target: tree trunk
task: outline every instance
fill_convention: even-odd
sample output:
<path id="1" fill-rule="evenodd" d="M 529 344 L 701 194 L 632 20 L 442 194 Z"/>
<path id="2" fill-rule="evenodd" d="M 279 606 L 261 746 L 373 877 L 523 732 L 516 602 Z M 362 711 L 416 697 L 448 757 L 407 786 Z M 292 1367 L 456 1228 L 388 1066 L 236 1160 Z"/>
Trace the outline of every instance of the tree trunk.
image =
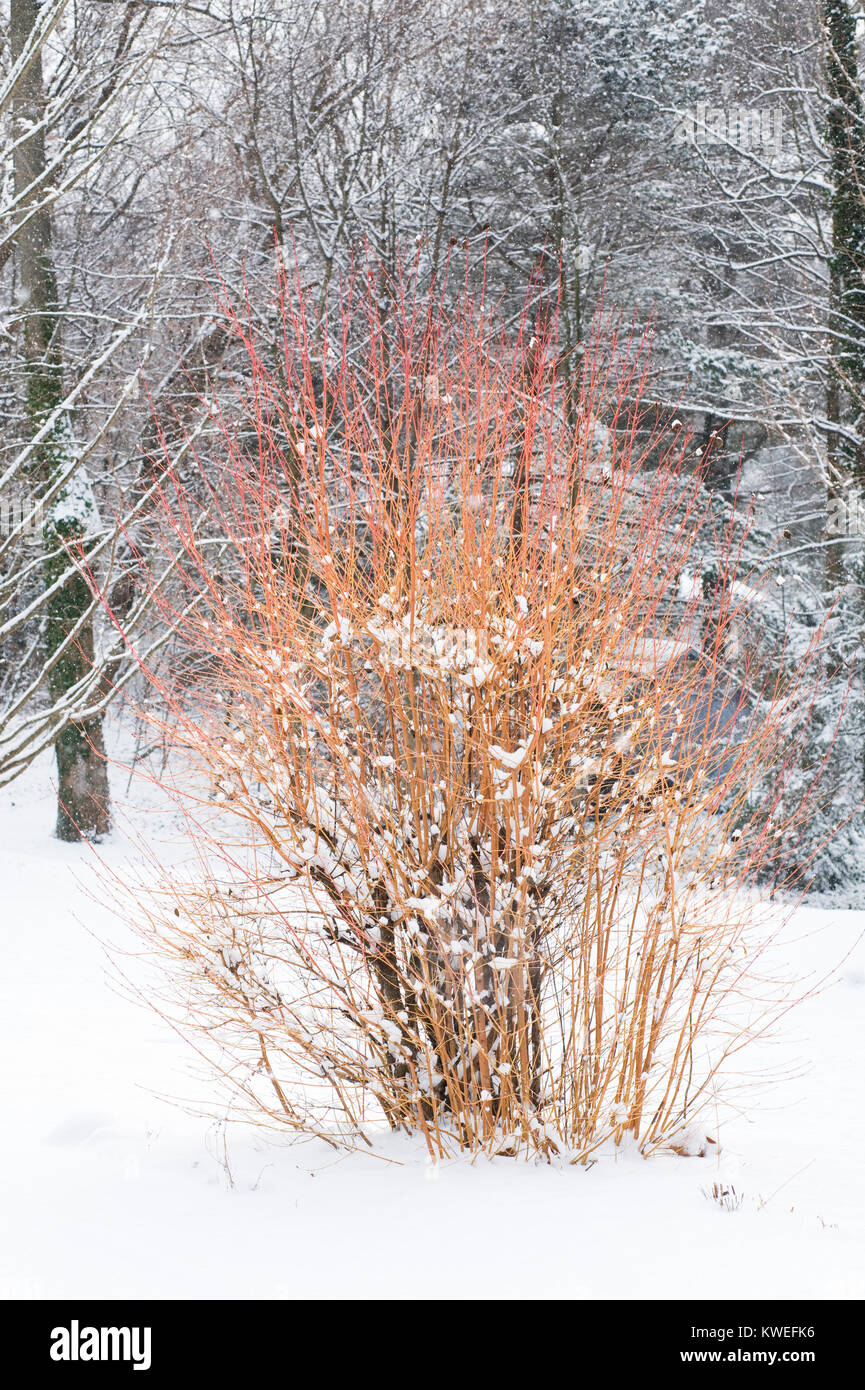
<path id="1" fill-rule="evenodd" d="M 88 583 L 71 558 L 91 527 L 95 511 L 83 470 L 79 469 L 48 508 L 42 536 L 45 550 L 44 579 L 46 587 L 63 580 L 48 601 L 43 636 L 51 704 L 74 709 L 74 689 L 91 671 L 94 655 L 93 618 L 86 616 L 92 600 Z M 36 211 L 16 234 L 15 248 L 21 288 L 28 424 L 34 436 L 63 401 L 62 351 L 57 279 L 53 256 L 50 211 Z M 62 725 L 55 744 L 58 781 L 57 836 L 65 841 L 92 838 L 108 832 L 109 800 L 101 715 L 80 722 L 70 718 Z M 40 47 L 19 78 L 13 97 L 14 130 L 18 142 L 14 154 L 14 185 L 22 221 L 44 197 L 46 166 L 44 129 L 45 101 L 41 51 Z M 75 445 L 70 420 L 61 414 L 51 431 L 34 449 L 28 476 L 34 496 L 41 495 L 74 464 Z M 21 56 L 40 17 L 39 0 L 11 0 L 10 21 L 11 54 L 13 63 Z"/>
<path id="2" fill-rule="evenodd" d="M 855 9 L 845 0 L 822 0 L 822 17 L 825 37 L 828 95 L 827 138 L 830 160 L 832 232 L 832 255 L 830 259 L 830 310 L 829 317 L 831 374 L 827 405 L 830 424 L 846 424 L 847 433 L 830 430 L 828 448 L 830 502 L 835 501 L 845 476 L 849 477 L 857 504 L 865 497 L 865 125 L 865 109 L 859 84 Z M 843 577 L 842 566 L 831 543 L 828 547 L 828 583 L 833 584 Z M 865 740 L 863 736 L 863 784 L 865 788 Z M 863 644 L 860 639 L 858 659 L 861 665 Z M 860 583 L 863 561 L 859 554 Z"/>
<path id="3" fill-rule="evenodd" d="M 846 422 L 859 436 L 855 443 L 843 438 L 832 440 L 836 454 L 861 488 L 865 480 L 865 457 L 863 453 L 863 396 L 865 392 L 865 124 L 865 112 L 858 77 L 858 50 L 855 14 L 846 0 L 823 0 L 823 18 L 827 47 L 828 110 L 827 133 L 830 160 L 832 232 L 830 332 L 833 372 L 843 403 L 847 404 Z"/>

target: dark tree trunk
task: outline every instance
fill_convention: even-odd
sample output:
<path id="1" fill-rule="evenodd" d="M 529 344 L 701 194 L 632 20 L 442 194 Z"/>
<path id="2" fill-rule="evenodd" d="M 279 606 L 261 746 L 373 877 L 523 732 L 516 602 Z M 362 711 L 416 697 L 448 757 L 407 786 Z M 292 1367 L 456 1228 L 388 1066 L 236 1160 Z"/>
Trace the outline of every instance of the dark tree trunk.
<path id="1" fill-rule="evenodd" d="M 827 392 L 829 495 L 826 502 L 830 508 L 850 486 L 858 504 L 865 495 L 865 123 L 865 113 L 858 75 L 857 10 L 846 0 L 822 0 L 822 15 L 827 53 L 826 66 L 829 103 L 827 126 L 831 181 L 832 253 L 829 264 L 830 284 L 829 334 L 832 371 Z M 838 545 L 827 545 L 827 585 L 835 591 L 846 576 Z M 863 737 L 863 783 L 865 787 L 865 741 Z"/>
<path id="2" fill-rule="evenodd" d="M 14 155 L 14 182 L 22 223 L 14 242 L 23 300 L 27 413 L 33 436 L 64 400 L 57 276 L 53 259 L 51 213 L 46 207 L 28 216 L 48 192 L 44 130 L 45 98 L 41 53 L 39 49 L 19 78 L 13 97 L 14 130 L 18 142 Z M 74 690 L 93 668 L 94 636 L 89 585 L 71 558 L 87 530 L 86 507 L 81 506 L 82 491 L 74 486 L 65 488 L 48 508 L 42 534 L 45 551 L 44 579 L 46 587 L 62 581 L 47 603 L 43 653 L 48 669 L 48 692 L 53 705 L 75 707 Z M 109 797 L 101 715 L 84 721 L 66 720 L 55 742 L 58 780 L 57 834 L 63 840 L 97 837 L 109 829 Z M 44 494 L 73 461 L 75 444 L 69 419 L 61 414 L 51 431 L 34 449 L 27 474 L 34 497 Z M 41 14 L 38 0 L 11 0 L 10 19 L 11 55 L 14 63 L 24 52 Z"/>
<path id="3" fill-rule="evenodd" d="M 831 178 L 832 254 L 830 261 L 830 346 L 834 380 L 829 392 L 828 411 L 831 423 L 844 423 L 859 437 L 853 441 L 833 431 L 829 441 L 831 462 L 845 469 L 861 488 L 865 481 L 865 443 L 863 425 L 865 398 L 865 110 L 859 85 L 855 11 L 846 0 L 823 0 L 823 19 L 827 48 L 826 66 L 829 102 L 827 129 Z"/>

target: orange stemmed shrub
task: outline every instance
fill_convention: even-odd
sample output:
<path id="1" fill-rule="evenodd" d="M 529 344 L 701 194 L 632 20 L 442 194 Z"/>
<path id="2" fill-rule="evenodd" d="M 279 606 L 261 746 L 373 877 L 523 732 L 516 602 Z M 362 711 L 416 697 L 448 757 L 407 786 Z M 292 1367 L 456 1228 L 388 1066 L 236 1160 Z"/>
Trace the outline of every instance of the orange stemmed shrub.
<path id="1" fill-rule="evenodd" d="M 256 333 L 226 301 L 226 321 L 245 352 L 246 369 L 221 407 L 219 447 L 191 486 L 164 459 L 158 532 L 180 565 L 171 581 L 154 565 L 149 582 L 194 680 L 147 673 L 167 702 L 181 798 L 198 855 L 191 868 L 167 870 L 144 898 L 144 933 L 165 968 L 173 1017 L 217 1067 L 248 1116 L 353 1146 L 384 1125 L 421 1133 L 436 1157 L 459 1150 L 584 1157 L 607 1141 L 690 1151 L 706 1132 L 698 1120 L 733 1055 L 784 1007 L 780 986 L 755 985 L 766 938 L 748 884 L 772 879 L 778 843 L 789 845 L 805 809 L 784 803 L 782 774 L 809 700 L 806 662 L 794 686 L 749 650 L 740 592 L 741 523 L 718 518 L 686 458 L 687 440 L 643 410 L 645 349 L 601 331 L 577 369 L 556 359 L 555 315 L 530 297 L 521 323 L 508 329 L 466 290 L 450 312 L 404 274 L 393 284 L 373 270 L 321 317 L 283 277 L 278 341 Z M 765 794 L 767 766 L 778 769 L 777 789 Z"/>

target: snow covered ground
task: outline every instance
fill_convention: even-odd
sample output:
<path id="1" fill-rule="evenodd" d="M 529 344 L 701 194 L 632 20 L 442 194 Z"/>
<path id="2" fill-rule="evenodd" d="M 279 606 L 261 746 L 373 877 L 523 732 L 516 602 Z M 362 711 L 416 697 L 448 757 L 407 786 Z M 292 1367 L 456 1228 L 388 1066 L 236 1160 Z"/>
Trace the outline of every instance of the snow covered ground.
<path id="1" fill-rule="evenodd" d="M 193 1116 L 159 1097 L 201 1094 L 202 1080 L 191 1083 L 189 1051 L 156 1016 L 111 990 L 101 939 L 123 946 L 125 928 L 87 896 L 94 869 L 88 849 L 54 842 L 49 762 L 0 795 L 2 1142 L 0 1149 L 0 1292 L 5 1298 L 204 1297 L 248 1298 L 386 1296 L 633 1298 L 858 1298 L 865 1295 L 865 948 L 858 940 L 865 914 L 800 909 L 793 924 L 788 951 L 804 971 L 821 970 L 848 954 L 833 985 L 801 1008 L 766 1052 L 766 1065 L 799 1073 L 773 1086 L 757 1107 L 723 1122 L 712 1159 L 605 1157 L 589 1169 L 468 1160 L 431 1166 L 421 1146 L 390 1138 L 376 1157 L 338 1155 L 319 1143 L 281 1144 L 260 1133 Z M 705 1196 L 715 1182 L 734 1188 L 742 1204 L 731 1212 Z M 109 862 L 121 863 L 130 849 L 119 832 L 101 851 Z M 157 840 L 173 834 L 168 818 L 153 816 L 148 832 Z"/>

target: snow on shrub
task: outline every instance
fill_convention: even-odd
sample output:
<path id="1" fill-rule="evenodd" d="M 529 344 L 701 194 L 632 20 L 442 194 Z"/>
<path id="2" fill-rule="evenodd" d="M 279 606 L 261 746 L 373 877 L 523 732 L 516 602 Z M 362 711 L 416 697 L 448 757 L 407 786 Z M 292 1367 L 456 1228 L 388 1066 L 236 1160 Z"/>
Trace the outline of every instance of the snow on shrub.
<path id="1" fill-rule="evenodd" d="M 646 351 L 601 331 L 583 360 L 577 405 L 556 355 L 555 315 L 530 295 L 522 322 L 509 331 L 466 290 L 451 312 L 404 274 L 392 282 L 375 270 L 342 291 L 323 318 L 282 278 L 279 350 L 226 302 L 223 312 L 248 361 L 222 417 L 221 455 L 185 485 L 165 462 L 159 522 L 167 551 L 181 554 L 182 584 L 151 575 L 152 594 L 201 673 L 193 686 L 148 672 L 171 708 L 170 733 L 189 770 L 179 792 L 199 859 L 190 871 L 168 870 L 144 900 L 146 937 L 164 966 L 174 1017 L 233 1090 L 242 1114 L 354 1147 L 384 1125 L 421 1133 L 436 1157 L 459 1150 L 583 1157 L 609 1140 L 690 1152 L 706 1132 L 697 1122 L 732 1057 L 784 1007 L 780 986 L 757 983 L 766 937 L 745 890 L 757 873 L 770 876 L 778 843 L 795 837 L 804 807 L 752 805 L 767 765 L 783 764 L 810 702 L 804 666 L 794 689 L 775 674 L 738 682 L 727 669 L 727 643 L 741 616 L 734 587 L 742 530 L 709 528 L 706 498 L 683 462 L 689 441 L 640 415 Z M 709 534 L 719 581 L 711 595 L 683 583 Z"/>

